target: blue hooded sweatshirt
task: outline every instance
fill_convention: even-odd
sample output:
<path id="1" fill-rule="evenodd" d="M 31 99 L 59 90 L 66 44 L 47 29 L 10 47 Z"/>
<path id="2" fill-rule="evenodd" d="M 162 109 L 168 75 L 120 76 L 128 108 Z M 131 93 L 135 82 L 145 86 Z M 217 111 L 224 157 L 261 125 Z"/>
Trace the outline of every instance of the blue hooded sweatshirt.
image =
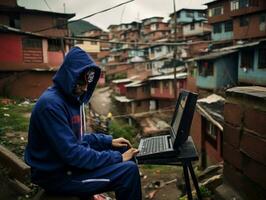
<path id="1" fill-rule="evenodd" d="M 88 102 L 95 88 L 101 72 L 92 59 L 81 48 L 73 47 L 66 56 L 62 65 L 53 78 L 54 85 L 46 90 L 41 96 L 35 106 L 32 112 L 29 128 L 28 143 L 25 152 L 25 162 L 32 167 L 32 180 L 36 182 L 42 177 L 42 179 L 49 179 L 46 175 L 65 171 L 70 168 L 74 168 L 92 170 L 117 163 L 122 161 L 122 157 L 120 152 L 111 150 L 112 137 L 101 134 L 86 134 L 82 137 L 81 129 L 80 106 Z M 86 72 L 90 68 L 94 68 L 95 74 L 93 81 L 88 86 L 86 94 L 81 98 L 73 94 L 76 83 L 81 74 Z M 93 148 L 94 143 L 100 144 L 105 147 L 106 151 L 98 151 Z"/>

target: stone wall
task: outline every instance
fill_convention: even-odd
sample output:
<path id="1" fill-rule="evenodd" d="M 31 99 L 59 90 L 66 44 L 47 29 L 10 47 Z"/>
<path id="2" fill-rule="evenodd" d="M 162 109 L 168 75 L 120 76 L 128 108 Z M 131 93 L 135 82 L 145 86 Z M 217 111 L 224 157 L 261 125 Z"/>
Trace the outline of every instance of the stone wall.
<path id="1" fill-rule="evenodd" d="M 224 111 L 224 118 L 225 122 L 224 129 L 223 151 L 224 165 L 224 184 L 228 184 L 233 190 L 238 192 L 243 199 L 266 199 L 266 87 L 256 87 L 237 87 L 227 90 L 226 95 L 227 96 Z"/>

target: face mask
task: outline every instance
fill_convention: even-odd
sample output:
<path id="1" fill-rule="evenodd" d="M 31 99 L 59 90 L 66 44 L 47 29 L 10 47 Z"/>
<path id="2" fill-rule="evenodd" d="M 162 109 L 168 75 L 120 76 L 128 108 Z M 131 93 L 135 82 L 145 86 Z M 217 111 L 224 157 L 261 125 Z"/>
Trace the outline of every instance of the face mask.
<path id="1" fill-rule="evenodd" d="M 87 82 L 89 83 L 93 82 L 94 76 L 95 76 L 95 72 L 94 71 L 90 71 L 88 72 L 87 73 Z"/>

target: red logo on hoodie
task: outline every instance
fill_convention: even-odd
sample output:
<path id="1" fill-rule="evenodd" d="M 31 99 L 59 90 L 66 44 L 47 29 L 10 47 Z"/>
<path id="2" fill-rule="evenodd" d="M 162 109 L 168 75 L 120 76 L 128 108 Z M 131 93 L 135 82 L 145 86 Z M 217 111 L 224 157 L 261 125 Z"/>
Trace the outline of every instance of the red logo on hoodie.
<path id="1" fill-rule="evenodd" d="M 78 123 L 79 125 L 80 121 L 80 116 L 78 115 L 76 115 L 72 117 L 71 120 L 72 125 L 73 124 L 77 124 Z"/>

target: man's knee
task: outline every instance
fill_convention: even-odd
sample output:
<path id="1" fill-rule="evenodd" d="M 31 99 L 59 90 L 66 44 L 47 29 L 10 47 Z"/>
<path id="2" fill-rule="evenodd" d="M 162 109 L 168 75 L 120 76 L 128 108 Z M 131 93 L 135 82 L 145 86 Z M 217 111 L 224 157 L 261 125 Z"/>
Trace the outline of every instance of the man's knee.
<path id="1" fill-rule="evenodd" d="M 123 162 L 123 167 L 127 172 L 128 170 L 129 174 L 136 176 L 136 179 L 139 175 L 139 171 L 138 167 L 136 163 L 132 161 L 125 161 L 127 162 Z"/>

